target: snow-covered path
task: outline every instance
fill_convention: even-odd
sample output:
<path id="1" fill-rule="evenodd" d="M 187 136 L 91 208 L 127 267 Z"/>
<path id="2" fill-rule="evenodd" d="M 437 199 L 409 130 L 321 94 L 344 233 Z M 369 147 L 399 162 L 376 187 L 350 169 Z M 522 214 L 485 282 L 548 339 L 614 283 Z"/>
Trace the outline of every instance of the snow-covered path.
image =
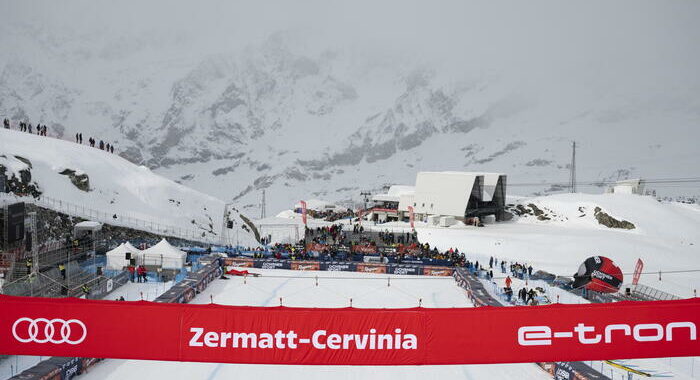
<path id="1" fill-rule="evenodd" d="M 257 278 L 247 278 L 233 277 L 228 280 L 217 280 L 204 292 L 194 299 L 192 303 L 209 303 L 211 296 L 216 303 L 235 305 L 276 306 L 281 296 L 285 306 L 347 307 L 352 297 L 354 307 L 380 307 L 395 308 L 416 306 L 421 298 L 423 307 L 471 307 L 463 291 L 457 287 L 451 277 L 441 278 L 417 276 L 396 276 L 338 272 L 304 272 L 280 270 L 251 270 L 264 275 Z M 130 378 L 137 374 L 139 378 L 208 380 L 238 378 L 256 378 L 260 379 L 277 378 L 310 380 L 315 379 L 451 379 L 497 379 L 518 378 L 522 380 L 550 378 L 546 373 L 533 364 L 434 366 L 395 366 L 391 367 L 235 365 L 231 364 L 166 362 L 126 360 L 107 360 L 90 370 L 84 379 L 117 379 Z M 318 276 L 319 287 L 315 285 Z"/>

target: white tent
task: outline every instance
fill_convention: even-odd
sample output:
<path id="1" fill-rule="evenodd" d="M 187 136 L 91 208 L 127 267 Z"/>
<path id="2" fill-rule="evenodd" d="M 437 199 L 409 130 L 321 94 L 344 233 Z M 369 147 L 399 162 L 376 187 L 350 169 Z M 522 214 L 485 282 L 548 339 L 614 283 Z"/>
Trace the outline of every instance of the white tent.
<path id="1" fill-rule="evenodd" d="M 107 269 L 115 269 L 119 270 L 129 265 L 129 260 L 126 259 L 126 254 L 130 253 L 132 258 L 136 259 L 136 263 L 140 264 L 142 260 L 142 251 L 136 248 L 128 242 L 126 242 L 111 250 L 106 253 L 107 263 Z"/>
<path id="2" fill-rule="evenodd" d="M 178 269 L 184 267 L 185 265 L 187 254 L 184 252 L 174 247 L 164 239 L 157 244 L 143 251 L 142 252 L 144 265 L 151 265 L 160 266 L 165 269 Z"/>

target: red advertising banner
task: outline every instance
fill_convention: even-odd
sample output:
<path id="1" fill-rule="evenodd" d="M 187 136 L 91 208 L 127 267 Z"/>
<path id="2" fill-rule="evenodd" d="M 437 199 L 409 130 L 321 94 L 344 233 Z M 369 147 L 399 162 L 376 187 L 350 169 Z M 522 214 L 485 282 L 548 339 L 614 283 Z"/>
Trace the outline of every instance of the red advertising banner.
<path id="1" fill-rule="evenodd" d="M 700 322 L 700 299 L 669 301 L 537 306 L 492 308 L 404 309 L 304 308 L 227 306 L 212 304 L 198 305 L 88 300 L 69 298 L 59 299 L 0 296 L 3 311 L 0 315 L 0 354 L 59 356 L 232 363 L 330 365 L 425 365 L 563 361 L 688 356 L 700 356 L 700 346 L 697 339 L 697 326 Z"/>
<path id="2" fill-rule="evenodd" d="M 382 264 L 362 263 L 358 263 L 356 266 L 356 271 L 358 272 L 375 273 L 386 273 L 387 271 L 386 265 Z"/>
<path id="3" fill-rule="evenodd" d="M 643 268 L 644 265 L 642 260 L 640 259 L 642 258 L 638 258 L 635 267 L 632 284 L 637 285 L 641 275 Z"/>
<path id="4" fill-rule="evenodd" d="M 408 206 L 407 208 L 409 212 L 409 218 L 410 226 L 413 230 L 414 228 L 414 218 L 415 218 L 414 214 L 414 210 L 412 206 Z"/>
<path id="5" fill-rule="evenodd" d="M 375 254 L 379 251 L 375 245 L 363 245 L 357 244 L 352 246 L 351 251 L 357 253 L 371 254 Z"/>
<path id="6" fill-rule="evenodd" d="M 304 200 L 300 201 L 300 202 L 302 210 L 302 220 L 304 225 L 306 226 L 307 224 L 307 204 Z"/>
<path id="7" fill-rule="evenodd" d="M 292 270 L 307 271 L 311 270 L 312 271 L 317 271 L 321 268 L 319 262 L 311 261 L 292 261 L 290 265 Z"/>
<path id="8" fill-rule="evenodd" d="M 429 266 L 425 266 L 423 269 L 423 273 L 424 275 L 433 276 L 452 276 L 453 274 L 454 269 L 449 267 Z"/>
<path id="9" fill-rule="evenodd" d="M 224 263 L 228 266 L 245 267 L 250 268 L 254 267 L 254 260 L 249 258 L 226 258 Z"/>
<path id="10" fill-rule="evenodd" d="M 330 250 L 331 247 L 328 245 L 317 243 L 308 243 L 306 246 L 306 250 L 309 252 L 322 252 L 326 250 Z"/>

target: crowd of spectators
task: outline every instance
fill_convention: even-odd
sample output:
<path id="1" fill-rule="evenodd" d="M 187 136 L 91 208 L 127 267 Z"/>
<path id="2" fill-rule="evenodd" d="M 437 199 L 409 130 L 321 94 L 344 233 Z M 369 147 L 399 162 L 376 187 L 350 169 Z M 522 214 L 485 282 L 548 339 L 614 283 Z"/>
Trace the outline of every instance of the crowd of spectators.
<path id="1" fill-rule="evenodd" d="M 500 270 L 501 273 L 506 275 L 503 287 L 499 289 L 500 294 L 504 297 L 507 302 L 512 303 L 526 305 L 535 305 L 539 302 L 537 298 L 539 292 L 534 288 L 528 288 L 527 283 L 517 291 L 517 297 L 513 299 L 514 292 L 512 286 L 514 278 L 525 280 L 529 279 L 532 274 L 533 269 L 531 265 L 517 262 L 508 262 L 504 260 L 499 261 L 497 257 L 489 257 L 488 266 L 484 265 L 480 265 L 478 261 L 474 262 L 466 261 L 465 267 L 474 273 L 483 273 L 486 279 L 493 281 L 494 277 L 493 269 Z"/>
<path id="2" fill-rule="evenodd" d="M 341 210 L 335 209 L 319 210 L 311 209 L 307 209 L 307 215 L 315 219 L 321 219 L 329 222 L 333 222 L 344 219 L 351 219 L 355 217 L 355 213 L 352 209 Z M 300 209 L 298 212 L 301 213 Z"/>

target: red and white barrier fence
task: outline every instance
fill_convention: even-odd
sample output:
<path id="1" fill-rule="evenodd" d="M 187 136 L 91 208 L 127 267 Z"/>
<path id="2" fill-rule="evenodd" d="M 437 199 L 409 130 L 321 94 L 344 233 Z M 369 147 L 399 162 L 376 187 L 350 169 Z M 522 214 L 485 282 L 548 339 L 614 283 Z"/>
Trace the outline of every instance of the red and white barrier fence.
<path id="1" fill-rule="evenodd" d="M 533 307 L 424 309 L 390 309 L 251 307 L 224 306 L 215 304 L 197 305 L 67 299 L 55 299 L 0 296 L 3 312 L 0 316 L 0 354 L 39 355 L 233 363 L 330 365 L 426 365 L 563 361 L 685 356 L 700 356 L 700 345 L 697 339 L 697 326 L 700 322 L 700 299 L 647 302 L 621 302 L 612 304 L 554 305 Z"/>

